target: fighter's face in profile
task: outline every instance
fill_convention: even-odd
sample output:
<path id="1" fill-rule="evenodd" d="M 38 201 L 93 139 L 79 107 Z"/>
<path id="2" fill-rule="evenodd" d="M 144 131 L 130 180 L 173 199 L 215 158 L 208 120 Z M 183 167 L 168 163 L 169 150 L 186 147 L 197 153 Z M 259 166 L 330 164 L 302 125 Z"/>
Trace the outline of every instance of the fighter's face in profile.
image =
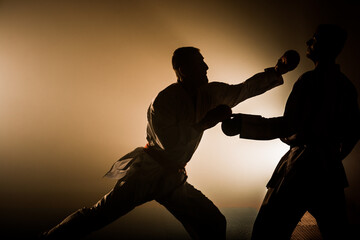
<path id="1" fill-rule="evenodd" d="M 317 34 L 313 34 L 315 35 L 306 42 L 306 43 L 308 47 L 307 48 L 306 56 L 310 59 L 314 61 L 318 60 L 319 56 L 319 45 L 318 38 Z"/>
<path id="2" fill-rule="evenodd" d="M 189 81 L 188 84 L 189 84 L 196 88 L 204 84 L 208 83 L 207 73 L 208 67 L 208 66 L 205 62 L 203 56 L 199 53 L 192 55 L 187 64 L 181 70 L 185 81 Z"/>

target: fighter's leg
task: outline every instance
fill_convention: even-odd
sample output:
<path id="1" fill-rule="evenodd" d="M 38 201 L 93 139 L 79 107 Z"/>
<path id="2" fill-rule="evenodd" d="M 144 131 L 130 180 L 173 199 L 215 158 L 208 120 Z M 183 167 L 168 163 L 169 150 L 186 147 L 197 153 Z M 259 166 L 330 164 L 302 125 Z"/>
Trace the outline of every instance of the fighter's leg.
<path id="1" fill-rule="evenodd" d="M 341 186 L 337 188 L 329 186 L 325 186 L 318 189 L 318 191 L 313 193 L 313 203 L 309 209 L 309 212 L 313 215 L 316 220 L 323 238 L 325 240 L 334 239 L 349 239 L 350 233 L 348 232 L 349 230 L 344 190 Z"/>
<path id="2" fill-rule="evenodd" d="M 107 194 L 94 205 L 89 208 L 85 207 L 78 210 L 66 218 L 59 224 L 47 232 L 42 235 L 43 239 L 77 239 L 103 227 L 129 212 L 135 207 L 151 199 L 144 199 L 140 201 L 135 197 L 136 185 L 131 181 L 127 182 L 120 182 Z"/>
<path id="3" fill-rule="evenodd" d="M 289 240 L 297 224 L 306 211 L 306 209 L 303 205 L 300 199 L 294 194 L 294 191 L 287 192 L 279 192 L 275 193 L 273 188 L 269 188 L 263 202 L 256 219 L 253 228 L 252 236 L 252 240 L 274 239 L 281 240 Z"/>
<path id="4" fill-rule="evenodd" d="M 171 194 L 161 199 L 157 199 L 157 201 L 168 209 L 183 225 L 189 234 L 194 239 L 226 239 L 226 219 L 215 205 L 203 194 L 188 183 L 186 181 L 185 183 L 172 192 Z"/>

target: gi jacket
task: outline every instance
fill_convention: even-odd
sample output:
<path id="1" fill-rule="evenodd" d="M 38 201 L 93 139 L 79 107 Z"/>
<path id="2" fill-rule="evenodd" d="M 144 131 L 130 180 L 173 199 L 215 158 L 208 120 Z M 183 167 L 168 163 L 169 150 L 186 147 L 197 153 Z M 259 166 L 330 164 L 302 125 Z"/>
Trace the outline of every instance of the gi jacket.
<path id="1" fill-rule="evenodd" d="M 174 83 L 167 87 L 159 93 L 149 106 L 147 113 L 147 120 L 146 137 L 147 141 L 146 148 L 140 147 L 127 154 L 114 163 L 111 169 L 105 176 L 111 178 L 120 179 L 133 177 L 140 179 L 140 175 L 147 179 L 150 184 L 163 176 L 170 169 L 179 169 L 184 168 L 187 163 L 195 152 L 202 137 L 204 131 L 198 131 L 194 127 L 206 114 L 210 110 L 220 105 L 226 105 L 232 107 L 247 99 L 265 92 L 283 83 L 283 79 L 272 67 L 262 72 L 256 74 L 242 83 L 234 85 L 218 82 L 211 82 L 200 87 L 198 91 L 197 98 L 195 103 L 180 83 Z M 167 182 L 171 182 L 168 177 Z M 177 174 L 173 178 L 177 178 Z"/>

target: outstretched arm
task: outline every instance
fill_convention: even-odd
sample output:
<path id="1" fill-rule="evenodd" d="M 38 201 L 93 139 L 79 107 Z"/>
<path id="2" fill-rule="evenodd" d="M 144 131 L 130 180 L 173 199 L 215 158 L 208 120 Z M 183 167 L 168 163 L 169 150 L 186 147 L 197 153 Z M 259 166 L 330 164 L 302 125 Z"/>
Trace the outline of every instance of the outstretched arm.
<path id="1" fill-rule="evenodd" d="M 206 85 L 204 87 L 200 92 L 197 105 L 199 109 L 198 113 L 202 116 L 206 114 L 208 110 L 213 108 L 221 104 L 225 104 L 232 108 L 241 102 L 247 99 L 261 94 L 283 83 L 282 75 L 294 69 L 297 65 L 299 61 L 299 57 L 297 52 L 293 50 L 289 50 L 279 59 L 275 67 L 265 69 L 265 71 L 256 74 L 250 78 L 243 82 L 235 85 L 231 85 L 219 82 L 213 82 Z M 202 117 L 197 118 L 202 120 Z"/>
<path id="2" fill-rule="evenodd" d="M 238 114 L 233 114 L 232 118 L 227 119 L 222 122 L 222 130 L 226 135 L 230 136 L 234 136 L 239 134 L 241 138 L 259 140 L 271 140 L 271 139 L 287 137 L 293 134 L 293 130 L 285 117 L 265 118 L 258 115 Z"/>

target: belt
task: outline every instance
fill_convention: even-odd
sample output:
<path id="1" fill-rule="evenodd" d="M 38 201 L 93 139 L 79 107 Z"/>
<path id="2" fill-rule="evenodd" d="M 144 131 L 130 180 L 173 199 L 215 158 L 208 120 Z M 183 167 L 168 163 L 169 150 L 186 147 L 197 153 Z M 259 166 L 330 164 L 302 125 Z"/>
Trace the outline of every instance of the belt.
<path id="1" fill-rule="evenodd" d="M 172 171 L 183 172 L 186 176 L 186 173 L 185 166 L 180 166 L 180 165 L 170 161 L 162 156 L 160 151 L 155 149 L 151 146 L 148 144 L 146 144 L 144 148 L 144 151 L 149 155 L 157 162 L 163 167 Z"/>

